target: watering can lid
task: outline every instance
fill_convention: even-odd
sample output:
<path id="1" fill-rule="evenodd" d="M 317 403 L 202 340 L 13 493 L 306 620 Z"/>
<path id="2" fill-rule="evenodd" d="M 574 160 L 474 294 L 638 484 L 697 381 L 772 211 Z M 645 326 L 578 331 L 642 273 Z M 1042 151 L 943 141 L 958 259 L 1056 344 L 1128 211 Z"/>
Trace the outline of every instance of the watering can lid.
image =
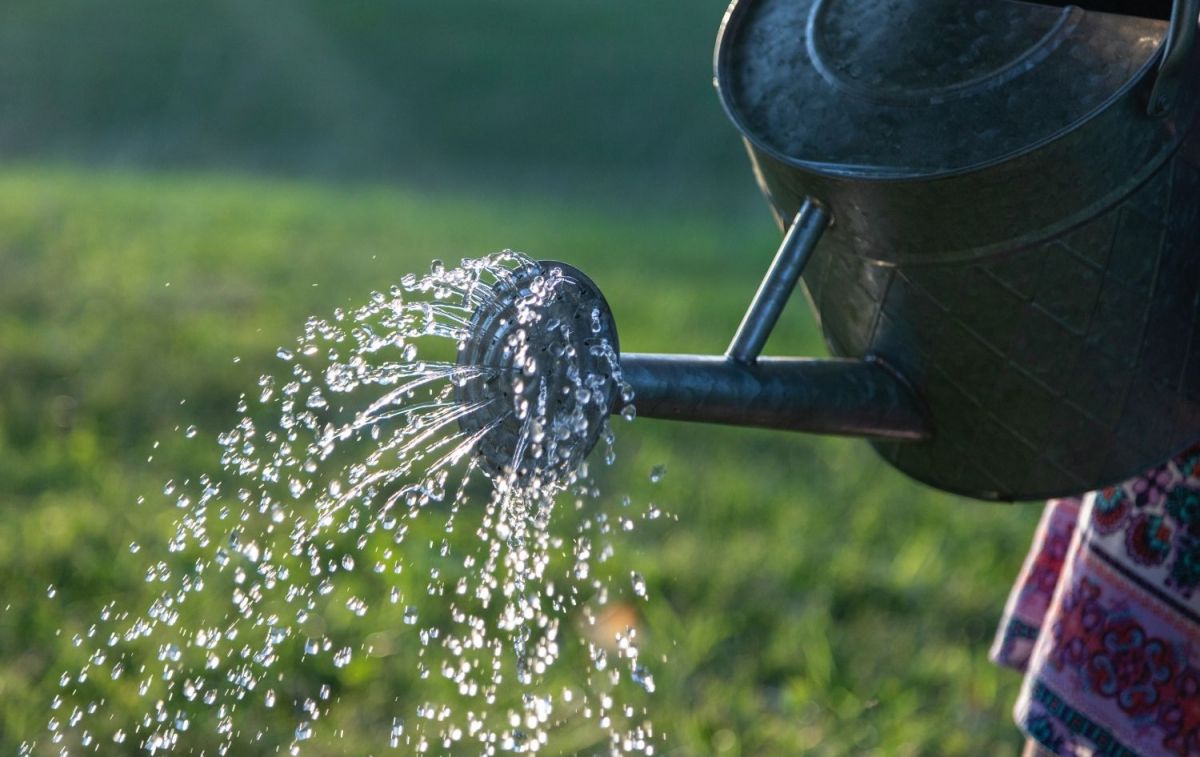
<path id="1" fill-rule="evenodd" d="M 866 178 L 917 178 L 955 173 L 991 164 L 1030 150 L 1080 124 L 1141 79 L 1142 72 L 1154 64 L 1168 25 L 1163 21 L 1003 0 L 735 0 L 726 15 L 716 49 L 716 81 L 724 107 L 751 144 L 785 163 L 821 173 Z"/>

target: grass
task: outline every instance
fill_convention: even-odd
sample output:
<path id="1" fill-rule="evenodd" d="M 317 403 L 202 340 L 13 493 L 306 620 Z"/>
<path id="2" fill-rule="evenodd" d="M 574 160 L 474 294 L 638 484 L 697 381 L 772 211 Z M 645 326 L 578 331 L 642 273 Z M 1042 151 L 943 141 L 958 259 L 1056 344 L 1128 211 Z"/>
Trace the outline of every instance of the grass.
<path id="1" fill-rule="evenodd" d="M 11 753 L 28 737 L 44 740 L 47 706 L 61 672 L 82 658 L 71 641 L 109 598 L 135 608 L 148 600 L 145 566 L 162 554 L 174 511 L 157 493 L 164 480 L 215 468 L 214 434 L 235 420 L 234 403 L 272 363 L 275 346 L 290 342 L 308 315 L 356 302 L 437 258 L 453 260 L 507 246 L 571 262 L 589 273 L 610 298 L 626 350 L 715 352 L 722 348 L 775 245 L 775 232 L 761 219 L 682 216 L 652 220 L 523 201 L 217 176 L 10 167 L 0 173 L 0 581 L 0 751 Z M 619 428 L 619 464 L 606 474 L 604 489 L 658 502 L 679 517 L 642 528 L 618 544 L 615 570 L 637 569 L 647 577 L 651 599 L 638 607 L 659 684 L 650 706 L 670 754 L 1008 754 L 1019 744 L 1008 714 L 1019 680 L 985 661 L 991 633 L 1030 536 L 1038 508 L 973 503 L 923 488 L 884 466 L 861 442 L 639 420 Z M 420 682 L 393 660 L 363 660 L 343 670 L 297 671 L 333 682 L 337 695 L 322 728 L 346 734 L 325 748 L 352 754 L 378 750 L 395 708 L 420 697 Z M 793 305 L 769 349 L 777 354 L 820 354 L 812 318 Z M 404 647 L 394 619 L 382 614 L 345 633 L 377 633 Z M 558 747 L 588 749 L 594 734 L 566 734 Z M 131 708 L 128 693 L 114 688 L 109 709 Z M 669 472 L 660 484 L 649 483 L 648 468 L 663 462 Z M 188 441 L 175 430 L 196 423 L 202 432 Z M 243 740 L 235 754 L 265 751 Z"/>

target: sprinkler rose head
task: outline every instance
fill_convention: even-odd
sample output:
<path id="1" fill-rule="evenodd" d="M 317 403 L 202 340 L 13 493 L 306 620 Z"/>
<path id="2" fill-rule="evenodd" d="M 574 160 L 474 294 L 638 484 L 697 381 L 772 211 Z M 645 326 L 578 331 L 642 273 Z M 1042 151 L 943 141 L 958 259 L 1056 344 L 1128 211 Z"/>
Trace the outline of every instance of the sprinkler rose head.
<path id="1" fill-rule="evenodd" d="M 474 369 L 456 390 L 459 402 L 478 406 L 477 410 L 463 417 L 459 424 L 466 433 L 479 435 L 476 449 L 482 469 L 491 477 L 519 485 L 539 485 L 561 480 L 575 470 L 599 439 L 616 396 L 619 374 L 617 331 L 608 304 L 595 284 L 580 271 L 564 263 L 542 261 L 505 271 L 482 297 L 472 320 L 470 336 L 460 348 L 457 364 Z"/>

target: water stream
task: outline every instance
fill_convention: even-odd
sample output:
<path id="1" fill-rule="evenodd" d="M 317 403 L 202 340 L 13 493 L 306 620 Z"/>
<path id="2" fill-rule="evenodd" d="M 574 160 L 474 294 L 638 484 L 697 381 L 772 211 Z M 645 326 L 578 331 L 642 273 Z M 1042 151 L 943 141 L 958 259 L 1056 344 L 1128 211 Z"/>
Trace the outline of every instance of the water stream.
<path id="1" fill-rule="evenodd" d="M 637 624 L 620 604 L 645 600 L 645 580 L 609 571 L 613 537 L 660 512 L 631 507 L 628 499 L 602 496 L 580 453 L 599 434 L 593 465 L 614 460 L 608 403 L 632 399 L 620 379 L 614 346 L 593 338 L 585 356 L 573 329 L 600 327 L 551 319 L 551 303 L 563 283 L 561 270 L 543 271 L 515 303 L 516 322 L 505 334 L 505 366 L 460 363 L 477 312 L 491 307 L 532 260 L 506 251 L 404 279 L 387 293 L 375 292 L 361 308 L 309 320 L 295 344 L 278 352 L 283 367 L 238 402 L 240 423 L 219 436 L 220 469 L 192 480 L 166 482 L 161 494 L 179 513 L 164 555 L 145 549 L 146 579 L 162 589 L 149 607 L 124 608 L 111 601 L 74 644 L 91 652 L 86 665 L 62 672 L 43 736 L 25 743 L 24 754 L 144 752 L 224 753 L 327 751 L 343 734 L 324 731 L 322 719 L 348 679 L 379 687 L 416 681 L 415 689 L 395 692 L 395 712 L 363 714 L 379 745 L 408 753 L 498 753 L 574 748 L 653 754 L 662 736 L 654 731 L 644 703 L 656 684 L 640 652 Z M 476 453 L 500 434 L 514 435 L 510 464 L 496 466 Z M 472 391 L 498 379 L 515 390 L 500 394 Z"/>

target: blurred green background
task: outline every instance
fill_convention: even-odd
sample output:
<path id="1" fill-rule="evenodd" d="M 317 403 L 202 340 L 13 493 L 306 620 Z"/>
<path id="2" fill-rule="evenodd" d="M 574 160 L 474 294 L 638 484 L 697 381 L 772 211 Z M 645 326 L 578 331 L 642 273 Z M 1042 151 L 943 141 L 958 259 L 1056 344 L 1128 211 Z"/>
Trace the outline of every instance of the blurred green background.
<path id="1" fill-rule="evenodd" d="M 610 299 L 627 350 L 715 352 L 723 348 L 779 238 L 711 88 L 710 55 L 723 4 L 709 0 L 442 0 L 437 3 L 110 0 L 9 0 L 0 6 L 0 573 L 0 750 L 11 755 L 25 739 L 45 740 L 46 709 L 61 674 L 86 656 L 70 643 L 106 601 L 142 607 L 155 591 L 144 582 L 145 565 L 163 555 L 175 512 L 160 498 L 135 506 L 165 481 L 216 468 L 215 434 L 235 420 L 234 405 L 311 315 L 356 302 L 437 258 L 455 260 L 507 247 L 570 261 L 591 274 Z M 659 685 L 649 704 L 667 754 L 1012 754 L 1019 744 L 1008 715 L 1019 681 L 985 660 L 993 627 L 1030 537 L 1038 507 L 985 505 L 931 492 L 888 469 L 860 442 L 640 421 L 619 425 L 618 465 L 605 473 L 604 489 L 657 502 L 679 518 L 644 526 L 619 543 L 616 566 L 646 574 L 652 599 L 637 606 Z M 410 670 L 365 659 L 345 669 L 296 672 L 329 680 L 338 693 L 321 729 L 346 733 L 323 748 L 350 754 L 380 753 L 393 713 L 421 697 Z M 823 352 L 812 318 L 797 301 L 768 348 L 778 354 Z M 379 616 L 362 627 L 406 643 L 393 618 Z M 583 732 L 557 748 L 592 750 L 597 736 Z M 262 744 L 240 744 L 235 754 L 274 753 Z M 646 473 L 661 462 L 669 474 L 653 486 Z M 194 422 L 202 434 L 187 441 L 176 430 Z"/>

